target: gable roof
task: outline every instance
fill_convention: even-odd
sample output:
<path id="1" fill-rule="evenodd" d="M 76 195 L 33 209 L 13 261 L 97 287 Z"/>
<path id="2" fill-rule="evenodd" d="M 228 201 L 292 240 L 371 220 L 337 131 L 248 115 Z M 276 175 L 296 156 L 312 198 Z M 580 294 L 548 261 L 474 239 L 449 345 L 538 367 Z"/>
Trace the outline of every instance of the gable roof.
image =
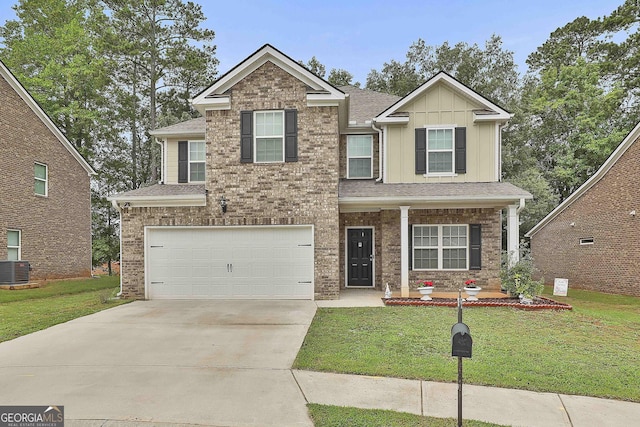
<path id="1" fill-rule="evenodd" d="M 348 85 L 350 86 L 341 86 L 338 88 L 349 96 L 349 126 L 365 127 L 371 127 L 371 122 L 374 117 L 401 99 L 399 96 L 379 92 Z"/>
<path id="2" fill-rule="evenodd" d="M 460 94 L 481 105 L 482 109 L 474 112 L 474 121 L 507 121 L 513 116 L 509 112 L 460 82 L 445 72 L 441 71 L 435 75 L 424 83 L 381 113 L 374 119 L 376 123 L 406 123 L 409 118 L 404 115 L 399 115 L 404 107 L 426 91 L 438 84 L 442 83 L 450 87 Z"/>
<path id="3" fill-rule="evenodd" d="M 587 192 L 587 191 L 603 178 L 606 174 L 621 157 L 640 137 L 640 121 L 618 146 L 597 171 L 584 183 L 537 224 L 529 231 L 525 235 L 525 237 L 531 237 L 544 227 L 574 202 Z"/>
<path id="4" fill-rule="evenodd" d="M 337 106 L 345 99 L 345 95 L 342 91 L 316 75 L 294 60 L 269 44 L 266 44 L 215 81 L 211 86 L 204 90 L 191 101 L 194 107 L 202 114 L 208 109 L 230 109 L 230 95 L 226 92 L 233 86 L 267 62 L 271 62 L 296 78 L 308 86 L 307 101 L 309 105 Z"/>
<path id="5" fill-rule="evenodd" d="M 0 74 L 36 115 L 51 132 L 62 144 L 86 171 L 90 175 L 96 174 L 95 171 L 62 132 L 53 122 L 49 116 L 44 111 L 33 97 L 28 92 L 0 59 Z"/>

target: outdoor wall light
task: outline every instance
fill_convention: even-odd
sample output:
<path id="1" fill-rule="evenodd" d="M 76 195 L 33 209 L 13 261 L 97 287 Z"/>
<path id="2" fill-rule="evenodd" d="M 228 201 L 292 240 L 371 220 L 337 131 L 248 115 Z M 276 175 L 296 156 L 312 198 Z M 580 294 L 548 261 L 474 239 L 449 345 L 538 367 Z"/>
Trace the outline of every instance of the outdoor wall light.
<path id="1" fill-rule="evenodd" d="M 223 196 L 220 199 L 219 203 L 223 214 L 227 212 L 227 201 L 223 194 Z"/>
<path id="2" fill-rule="evenodd" d="M 571 227 L 575 227 L 575 222 L 571 222 L 570 225 Z"/>
<path id="3" fill-rule="evenodd" d="M 636 210 L 632 210 L 630 213 L 630 215 L 635 217 L 636 215 Z"/>

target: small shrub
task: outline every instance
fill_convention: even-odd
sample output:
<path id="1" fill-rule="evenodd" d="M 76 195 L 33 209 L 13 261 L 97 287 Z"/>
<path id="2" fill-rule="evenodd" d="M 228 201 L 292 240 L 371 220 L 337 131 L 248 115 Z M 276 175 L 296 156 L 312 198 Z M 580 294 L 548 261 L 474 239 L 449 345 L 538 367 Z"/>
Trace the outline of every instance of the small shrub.
<path id="1" fill-rule="evenodd" d="M 100 302 L 104 304 L 108 303 L 116 297 L 116 295 L 118 288 L 112 288 L 108 289 L 105 289 L 99 292 L 99 296 Z"/>
<path id="2" fill-rule="evenodd" d="M 535 270 L 532 259 L 529 252 L 525 250 L 521 250 L 521 255 L 518 262 L 509 268 L 510 253 L 503 252 L 501 274 L 502 287 L 508 291 L 511 295 L 516 296 L 522 295 L 526 298 L 533 298 L 541 294 L 544 288 L 544 279 L 537 281 L 532 278 Z"/>

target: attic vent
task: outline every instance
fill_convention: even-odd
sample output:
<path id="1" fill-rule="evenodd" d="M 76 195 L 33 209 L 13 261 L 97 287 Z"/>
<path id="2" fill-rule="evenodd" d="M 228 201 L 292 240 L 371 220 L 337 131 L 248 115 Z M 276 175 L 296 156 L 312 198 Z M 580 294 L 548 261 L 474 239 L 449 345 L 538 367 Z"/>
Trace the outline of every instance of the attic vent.
<path id="1" fill-rule="evenodd" d="M 594 243 L 594 239 L 593 237 L 590 237 L 586 238 L 581 238 L 580 241 L 580 245 L 593 245 Z"/>
<path id="2" fill-rule="evenodd" d="M 29 277 L 30 265 L 28 261 L 0 261 L 0 284 L 18 284 L 29 283 Z"/>

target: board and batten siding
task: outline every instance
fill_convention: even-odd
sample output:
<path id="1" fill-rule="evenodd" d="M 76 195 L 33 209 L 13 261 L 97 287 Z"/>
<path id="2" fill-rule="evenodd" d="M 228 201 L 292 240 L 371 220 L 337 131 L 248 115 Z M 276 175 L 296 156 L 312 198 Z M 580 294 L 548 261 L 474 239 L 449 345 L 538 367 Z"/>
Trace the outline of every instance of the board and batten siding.
<path id="1" fill-rule="evenodd" d="M 407 182 L 412 183 L 465 182 L 494 182 L 499 180 L 497 173 L 496 133 L 497 128 L 494 122 L 473 122 L 473 111 L 483 107 L 458 94 L 444 84 L 438 84 L 401 109 L 409 115 L 409 123 L 405 125 L 392 125 L 388 126 L 387 169 L 386 182 L 393 183 Z M 458 127 L 466 127 L 466 173 L 449 176 L 426 177 L 415 173 L 415 129 L 426 126 L 452 125 Z"/>

